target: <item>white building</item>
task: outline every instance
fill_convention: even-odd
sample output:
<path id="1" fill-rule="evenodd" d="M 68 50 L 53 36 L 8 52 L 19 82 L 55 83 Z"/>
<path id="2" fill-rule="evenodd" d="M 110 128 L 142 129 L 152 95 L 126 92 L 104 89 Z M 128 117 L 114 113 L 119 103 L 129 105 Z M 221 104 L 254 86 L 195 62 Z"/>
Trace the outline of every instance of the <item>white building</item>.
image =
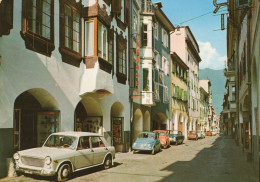
<path id="1" fill-rule="evenodd" d="M 189 27 L 187 26 L 183 26 L 181 27 L 177 27 L 174 33 L 171 34 L 171 52 L 176 52 L 189 68 L 189 79 L 188 90 L 189 94 L 188 105 L 188 109 L 189 117 L 188 122 L 184 125 L 186 126 L 188 131 L 195 130 L 196 130 L 199 123 L 200 116 L 199 105 L 199 66 L 201 59 L 199 55 L 199 47 L 196 40 L 193 35 Z"/>
<path id="2" fill-rule="evenodd" d="M 43 0 L 31 1 L 21 0 L 23 1 L 2 1 L 0 10 L 7 9 L 1 14 L 0 23 L 0 115 L 0 148 L 5 150 L 0 150 L 0 178 L 7 175 L 6 163 L 15 151 L 40 146 L 50 133 L 60 131 L 88 131 L 101 133 L 115 146 L 117 151 L 126 152 L 129 148 L 130 124 L 130 116 L 128 74 L 128 48 L 129 2 L 120 0 L 114 1 L 100 0 L 78 1 L 74 0 L 48 1 Z"/>

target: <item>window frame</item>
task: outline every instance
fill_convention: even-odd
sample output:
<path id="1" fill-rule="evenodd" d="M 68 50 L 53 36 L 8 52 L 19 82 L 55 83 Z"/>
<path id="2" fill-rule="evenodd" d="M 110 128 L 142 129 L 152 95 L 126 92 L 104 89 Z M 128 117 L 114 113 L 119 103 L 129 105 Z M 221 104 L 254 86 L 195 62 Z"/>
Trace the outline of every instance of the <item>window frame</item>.
<path id="1" fill-rule="evenodd" d="M 116 67 L 116 71 L 117 79 L 119 83 L 126 84 L 127 76 L 127 66 L 128 68 L 127 61 L 127 40 L 121 35 L 123 34 L 118 35 L 117 33 L 116 38 L 116 58 L 117 62 Z M 122 68 L 123 71 L 124 69 L 124 72 L 120 72 L 120 60 L 119 55 L 120 51 L 119 46 L 120 48 L 119 44 L 123 45 L 125 49 L 124 50 L 124 54 L 123 53 L 122 56 L 124 55 L 124 57 L 125 59 L 121 66 L 123 66 Z M 124 68 L 123 64 L 124 65 L 126 66 Z"/>
<path id="2" fill-rule="evenodd" d="M 60 0 L 60 14 L 59 12 L 60 18 L 60 45 L 59 50 L 62 56 L 62 61 L 69 64 L 74 66 L 79 67 L 80 64 L 82 60 L 82 18 L 81 11 L 82 5 L 81 7 L 81 2 L 78 2 L 78 3 L 74 0 Z M 72 44 L 72 48 L 69 48 L 65 46 L 65 7 L 66 5 L 70 7 L 71 8 L 71 12 L 75 11 L 78 13 L 79 17 L 79 52 L 75 51 L 74 51 L 73 47 L 74 43 Z M 73 35 L 74 37 L 73 30 L 73 13 L 71 17 L 72 28 L 71 26 L 73 32 L 72 33 L 72 42 L 74 42 Z"/>
<path id="3" fill-rule="evenodd" d="M 28 26 L 29 22 L 29 11 L 33 9 L 33 5 L 30 4 L 30 1 L 24 0 L 22 2 L 22 20 L 21 35 L 25 42 L 26 48 L 28 49 L 47 56 L 50 57 L 52 53 L 52 52 L 55 48 L 54 43 L 54 0 L 50 0 L 51 4 L 50 5 L 50 37 L 49 39 L 43 36 L 35 31 L 30 30 Z M 43 0 L 41 0 L 37 2 L 39 3 L 40 1 L 40 6 L 36 6 L 36 20 L 34 21 L 38 22 L 40 21 L 41 26 L 38 28 L 41 29 L 42 25 L 42 16 L 44 12 L 42 10 L 42 4 Z M 41 11 L 41 13 L 38 12 Z"/>

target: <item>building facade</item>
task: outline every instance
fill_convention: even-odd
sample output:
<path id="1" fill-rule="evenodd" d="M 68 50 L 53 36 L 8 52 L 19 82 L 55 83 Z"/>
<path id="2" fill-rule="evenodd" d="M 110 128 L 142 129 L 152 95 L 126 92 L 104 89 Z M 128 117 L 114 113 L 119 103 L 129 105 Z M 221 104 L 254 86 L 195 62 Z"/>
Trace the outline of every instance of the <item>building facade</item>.
<path id="1" fill-rule="evenodd" d="M 171 63 L 171 124 L 170 129 L 172 130 L 176 130 L 181 131 L 183 135 L 187 138 L 188 131 L 186 125 L 187 127 L 188 115 L 188 88 L 187 84 L 188 80 L 188 76 L 189 68 L 184 62 L 178 55 L 176 52 L 172 52 L 171 55 L 172 60 Z"/>
<path id="2" fill-rule="evenodd" d="M 200 117 L 199 104 L 199 64 L 201 60 L 200 56 L 199 55 L 199 47 L 196 40 L 193 35 L 189 27 L 188 26 L 184 26 L 182 27 L 177 27 L 175 32 L 171 34 L 171 50 L 172 52 L 176 52 L 179 56 L 189 68 L 188 81 L 188 111 L 189 117 L 187 123 L 187 131 L 190 131 L 197 130 L 197 126 L 199 122 Z"/>
<path id="3" fill-rule="evenodd" d="M 209 128 L 209 120 L 208 116 L 210 104 L 209 105 L 210 93 L 211 95 L 210 88 L 211 84 L 210 80 L 199 80 L 200 98 L 200 120 L 198 130 L 203 131 L 210 131 Z"/>
<path id="4" fill-rule="evenodd" d="M 130 18 L 129 1 L 119 0 L 92 0 L 86 1 L 64 0 L 57 1 L 51 0 L 28 1 L 24 0 L 19 2 L 9 1 L 2 1 L 0 5 L 1 12 L 0 25 L 0 60 L 1 64 L 0 71 L 1 78 L 0 105 L 0 113 L 1 117 L 0 126 L 0 148 L 5 149 L 0 151 L 0 178 L 7 175 L 7 164 L 15 151 L 40 146 L 50 133 L 61 131 L 87 131 L 100 133 L 115 147 L 117 151 L 124 152 L 129 150 L 130 140 L 130 115 L 128 65 L 128 52 L 129 48 L 128 39 Z"/>
<path id="5" fill-rule="evenodd" d="M 155 60 L 155 66 L 153 74 L 153 82 L 154 86 L 155 98 L 155 104 L 151 110 L 151 126 L 152 130 L 158 129 L 169 130 L 170 128 L 170 103 L 171 105 L 170 92 L 171 79 L 170 70 L 170 60 L 171 62 L 170 53 L 170 32 L 174 31 L 175 28 L 171 22 L 167 17 L 162 10 L 162 3 L 154 3 L 154 13 L 155 15 L 153 21 L 153 38 L 150 43 L 153 44 L 153 56 Z"/>

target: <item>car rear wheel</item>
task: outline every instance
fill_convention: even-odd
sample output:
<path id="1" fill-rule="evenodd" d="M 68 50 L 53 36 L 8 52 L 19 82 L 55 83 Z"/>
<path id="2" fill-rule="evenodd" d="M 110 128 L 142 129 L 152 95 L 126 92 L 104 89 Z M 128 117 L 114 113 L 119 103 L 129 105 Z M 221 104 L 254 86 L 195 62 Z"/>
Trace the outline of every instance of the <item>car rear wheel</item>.
<path id="1" fill-rule="evenodd" d="M 112 165 L 112 161 L 111 156 L 107 156 L 105 159 L 103 166 L 104 169 L 109 169 Z"/>
<path id="2" fill-rule="evenodd" d="M 68 180 L 69 176 L 71 173 L 71 168 L 69 164 L 66 163 L 64 164 L 59 168 L 57 176 L 57 181 L 64 181 Z"/>

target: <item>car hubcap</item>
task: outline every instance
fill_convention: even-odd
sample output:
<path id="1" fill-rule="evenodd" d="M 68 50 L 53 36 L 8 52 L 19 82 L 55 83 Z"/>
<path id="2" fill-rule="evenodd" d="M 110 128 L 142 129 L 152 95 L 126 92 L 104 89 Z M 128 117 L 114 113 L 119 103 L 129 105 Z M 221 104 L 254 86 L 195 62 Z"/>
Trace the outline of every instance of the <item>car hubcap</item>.
<path id="1" fill-rule="evenodd" d="M 68 175 L 68 173 L 69 173 L 67 168 L 65 168 L 62 172 L 62 175 L 65 179 Z"/>

